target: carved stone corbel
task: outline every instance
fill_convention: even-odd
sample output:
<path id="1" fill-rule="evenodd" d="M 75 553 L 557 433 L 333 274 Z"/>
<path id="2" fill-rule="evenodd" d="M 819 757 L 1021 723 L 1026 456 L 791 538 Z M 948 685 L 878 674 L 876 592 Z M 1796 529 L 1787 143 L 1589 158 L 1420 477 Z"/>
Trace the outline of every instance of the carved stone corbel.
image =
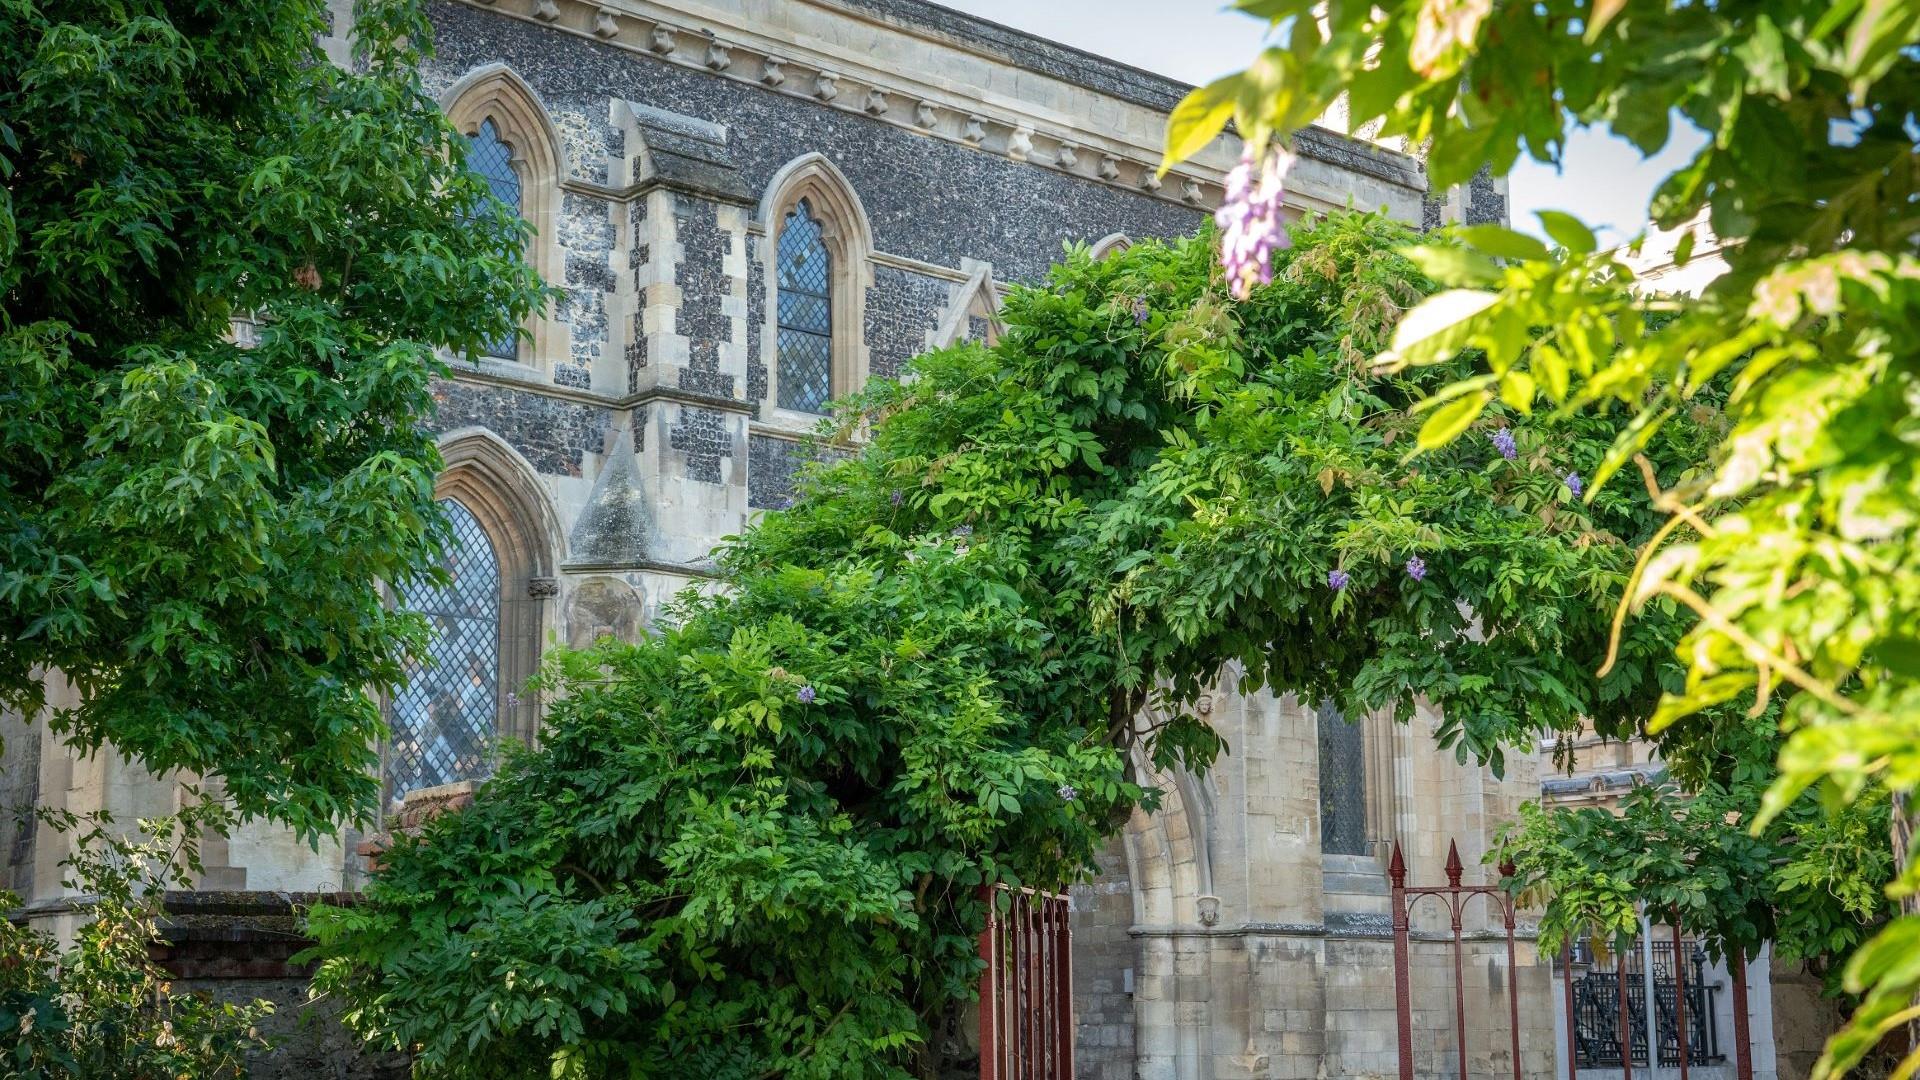
<path id="1" fill-rule="evenodd" d="M 1035 131 L 1030 127 L 1022 125 L 1015 128 L 1008 137 L 1007 154 L 1012 161 L 1021 162 L 1028 160 L 1033 148 L 1032 139 Z"/>

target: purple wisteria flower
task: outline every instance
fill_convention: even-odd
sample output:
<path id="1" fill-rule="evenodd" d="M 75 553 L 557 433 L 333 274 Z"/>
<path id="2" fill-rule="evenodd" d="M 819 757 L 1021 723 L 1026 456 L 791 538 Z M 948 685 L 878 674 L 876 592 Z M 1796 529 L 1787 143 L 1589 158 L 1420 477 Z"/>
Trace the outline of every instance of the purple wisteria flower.
<path id="1" fill-rule="evenodd" d="M 1070 802 L 1077 798 L 1079 794 L 1076 788 L 1069 784 L 1063 784 L 1058 789 L 1058 794 L 1062 801 Z"/>
<path id="2" fill-rule="evenodd" d="M 1584 488 L 1584 483 L 1577 471 L 1569 471 L 1562 480 L 1575 497 L 1582 496 Z"/>
<path id="3" fill-rule="evenodd" d="M 1342 590 L 1350 583 L 1350 576 L 1346 571 L 1339 569 L 1332 569 L 1327 574 L 1327 586 L 1336 591 Z"/>
<path id="4" fill-rule="evenodd" d="M 1146 298 L 1142 296 L 1134 299 L 1132 303 L 1132 315 L 1137 325 L 1143 325 L 1149 320 L 1150 310 Z"/>
<path id="5" fill-rule="evenodd" d="M 889 500 L 892 506 L 898 508 L 903 504 L 904 498 L 904 492 L 897 489 L 890 493 Z"/>
<path id="6" fill-rule="evenodd" d="M 1406 562 L 1404 568 L 1407 575 L 1416 582 L 1424 580 L 1427 572 L 1427 566 L 1419 556 L 1412 556 Z"/>
<path id="7" fill-rule="evenodd" d="M 1517 458 L 1517 448 L 1512 431 L 1507 428 L 1500 428 L 1490 435 L 1491 442 L 1502 457 L 1510 461 Z"/>
<path id="8" fill-rule="evenodd" d="M 816 698 L 816 691 L 811 685 L 803 685 L 796 693 L 797 700 L 802 704 L 812 704 Z"/>
<path id="9" fill-rule="evenodd" d="M 971 536 L 974 531 L 972 525 L 962 525 L 952 530 L 951 536 L 964 539 Z"/>
<path id="10" fill-rule="evenodd" d="M 1255 284 L 1268 284 L 1272 278 L 1272 257 L 1275 251 L 1291 246 L 1282 215 L 1283 180 L 1292 162 L 1292 154 L 1276 147 L 1263 160 L 1257 159 L 1255 147 L 1248 146 L 1239 164 L 1227 175 L 1223 202 L 1215 214 L 1215 222 L 1222 232 L 1220 260 L 1234 298 L 1246 299 Z"/>

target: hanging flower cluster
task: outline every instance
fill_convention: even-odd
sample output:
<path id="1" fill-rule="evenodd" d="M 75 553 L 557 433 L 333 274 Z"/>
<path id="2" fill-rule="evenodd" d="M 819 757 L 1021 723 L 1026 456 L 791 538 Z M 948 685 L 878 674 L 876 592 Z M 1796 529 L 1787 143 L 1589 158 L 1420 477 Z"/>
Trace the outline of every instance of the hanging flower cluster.
<path id="1" fill-rule="evenodd" d="M 1276 147 L 1261 160 L 1254 146 L 1248 145 L 1240 162 L 1226 178 L 1223 203 L 1215 213 L 1215 222 L 1222 231 L 1220 260 L 1234 298 L 1246 300 L 1255 284 L 1263 285 L 1271 282 L 1273 253 L 1291 246 L 1282 215 L 1284 177 L 1292 165 L 1293 155 Z"/>
<path id="2" fill-rule="evenodd" d="M 1336 591 L 1342 590 L 1350 583 L 1350 576 L 1345 570 L 1335 568 L 1329 571 L 1327 575 L 1327 583 L 1329 588 Z"/>
<path id="3" fill-rule="evenodd" d="M 816 690 L 810 685 L 802 685 L 796 693 L 796 699 L 802 704 L 812 704 L 816 699 Z"/>
<path id="4" fill-rule="evenodd" d="M 1405 562 L 1404 570 L 1408 577 L 1417 582 L 1424 580 L 1427 573 L 1427 567 L 1423 559 L 1418 556 L 1412 556 Z"/>
<path id="5" fill-rule="evenodd" d="M 1517 459 L 1517 448 L 1514 436 L 1511 429 L 1502 427 L 1491 434 L 1490 439 L 1494 446 L 1501 456 L 1510 461 Z"/>
<path id="6" fill-rule="evenodd" d="M 1146 298 L 1142 296 L 1134 299 L 1132 303 L 1132 314 L 1136 325 L 1145 325 L 1149 318 L 1150 310 Z"/>

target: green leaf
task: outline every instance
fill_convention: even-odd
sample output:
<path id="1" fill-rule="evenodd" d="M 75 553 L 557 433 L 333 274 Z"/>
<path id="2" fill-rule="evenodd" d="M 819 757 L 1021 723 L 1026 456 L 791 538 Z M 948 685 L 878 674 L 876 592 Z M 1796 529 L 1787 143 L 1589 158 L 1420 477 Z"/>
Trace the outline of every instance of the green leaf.
<path id="1" fill-rule="evenodd" d="M 1499 280 L 1500 268 L 1489 258 L 1464 246 L 1449 244 L 1418 244 L 1405 249 L 1403 253 L 1426 275 L 1443 285 L 1460 287 L 1489 284 Z"/>
<path id="2" fill-rule="evenodd" d="M 1593 254 L 1598 244 L 1592 230 L 1573 215 L 1559 211 L 1541 210 L 1535 212 L 1546 232 L 1558 244 L 1577 255 Z"/>
<path id="3" fill-rule="evenodd" d="M 1493 391 L 1483 391 L 1465 395 L 1433 411 L 1423 423 L 1418 435 L 1417 444 L 1420 450 L 1436 449 L 1449 443 L 1474 422 L 1493 399 Z"/>
<path id="4" fill-rule="evenodd" d="M 1548 250 L 1539 239 L 1503 226 L 1488 224 L 1463 226 L 1457 231 L 1466 242 L 1486 254 L 1517 261 L 1545 261 L 1549 256 Z"/>
<path id="5" fill-rule="evenodd" d="M 1190 91 L 1172 111 L 1168 118 L 1163 159 L 1156 173 L 1163 178 L 1174 165 L 1189 158 L 1209 144 L 1224 128 L 1233 115 L 1242 80 L 1237 75 L 1225 77 Z"/>
<path id="6" fill-rule="evenodd" d="M 1499 293 L 1482 290 L 1450 289 L 1424 299 L 1404 316 L 1395 329 L 1392 344 L 1393 352 L 1404 352 L 1471 319 L 1500 300 Z"/>
<path id="7" fill-rule="evenodd" d="M 1590 43 L 1596 42 L 1604 31 L 1627 5 L 1628 0 L 1593 0 L 1586 27 L 1585 40 Z"/>

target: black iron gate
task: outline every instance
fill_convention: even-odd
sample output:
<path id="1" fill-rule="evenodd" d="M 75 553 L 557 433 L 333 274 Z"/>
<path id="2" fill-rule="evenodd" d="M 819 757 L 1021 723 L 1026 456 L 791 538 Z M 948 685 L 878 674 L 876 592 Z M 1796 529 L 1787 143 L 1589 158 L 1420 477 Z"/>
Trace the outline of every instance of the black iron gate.
<path id="1" fill-rule="evenodd" d="M 1597 965 L 1584 941 L 1571 956 L 1574 1053 L 1579 1068 L 1618 1068 L 1621 1064 L 1621 1023 L 1626 1021 L 1631 1064 L 1644 1067 L 1648 1064 L 1645 952 L 1638 941 L 1615 957 Z M 1688 1031 L 1687 1060 L 1696 1065 L 1724 1062 L 1714 1005 L 1722 987 L 1707 982 L 1706 955 L 1694 941 L 1685 938 L 1681 944 L 1687 967 L 1684 973 L 1684 1016 Z M 1676 1020 L 1676 981 L 1673 966 L 1674 943 L 1656 940 L 1652 944 L 1653 978 L 1660 1067 L 1675 1067 L 1681 1062 Z M 1625 1009 L 1621 1009 L 1621 979 L 1625 977 Z"/>

